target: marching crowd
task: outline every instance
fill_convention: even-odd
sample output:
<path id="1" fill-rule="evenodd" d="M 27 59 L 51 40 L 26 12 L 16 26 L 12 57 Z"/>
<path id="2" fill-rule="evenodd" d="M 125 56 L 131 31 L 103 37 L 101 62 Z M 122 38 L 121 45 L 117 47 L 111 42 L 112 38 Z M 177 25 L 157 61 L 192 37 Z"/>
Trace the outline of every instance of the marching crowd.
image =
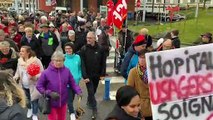
<path id="1" fill-rule="evenodd" d="M 78 84 L 81 80 L 85 82 L 88 94 L 86 106 L 92 110 L 91 118 L 96 119 L 98 110 L 95 95 L 100 80 L 106 76 L 106 60 L 111 48 L 109 33 L 111 29 L 107 24 L 106 19 L 101 17 L 99 13 L 93 13 L 89 12 L 85 14 L 81 12 L 78 13 L 74 12 L 69 14 L 65 14 L 59 11 L 56 16 L 35 14 L 28 15 L 20 15 L 16 17 L 11 17 L 6 13 L 2 13 L 0 28 L 0 120 L 14 120 L 32 118 L 34 120 L 38 120 L 39 100 L 40 96 L 45 96 L 50 99 L 50 112 L 48 115 L 48 120 L 66 120 L 66 112 L 68 109 L 70 119 L 73 120 L 77 119 L 73 105 L 73 101 L 76 94 L 79 99 L 82 97 L 82 91 Z M 106 120 L 152 120 L 146 64 L 145 55 L 148 52 L 180 48 L 181 42 L 178 36 L 180 31 L 174 29 L 164 37 L 157 41 L 157 48 L 153 48 L 152 43 L 152 38 L 148 33 L 148 29 L 144 28 L 135 34 L 124 25 L 118 35 L 119 44 L 118 48 L 122 61 L 118 67 L 122 75 L 127 81 L 127 85 L 118 89 L 116 96 L 116 104 L 111 113 L 107 116 Z M 212 33 L 206 33 L 201 36 L 201 41 L 197 44 L 206 44 L 212 42 Z M 39 69 L 37 73 L 31 74 L 29 68 L 35 66 Z M 28 108 L 27 113 L 23 112 L 24 107 Z"/>

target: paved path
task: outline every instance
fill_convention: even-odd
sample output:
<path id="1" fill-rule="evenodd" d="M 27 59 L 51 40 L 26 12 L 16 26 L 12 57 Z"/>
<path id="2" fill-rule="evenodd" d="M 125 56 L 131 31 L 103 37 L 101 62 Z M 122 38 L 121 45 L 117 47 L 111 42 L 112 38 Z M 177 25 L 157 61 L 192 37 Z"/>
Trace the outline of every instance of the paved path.
<path id="1" fill-rule="evenodd" d="M 107 59 L 107 73 L 111 79 L 110 92 L 110 100 L 105 100 L 103 99 L 104 95 L 105 82 L 104 81 L 100 81 L 100 82 L 96 95 L 98 107 L 98 115 L 96 120 L 104 120 L 104 119 L 113 108 L 116 102 L 115 99 L 116 90 L 120 87 L 124 85 L 124 81 L 122 77 L 114 72 L 114 68 L 113 67 L 114 63 L 115 49 L 114 50 L 115 44 L 115 37 L 111 37 L 111 43 L 113 47 L 112 48 L 110 52 L 110 54 L 108 58 Z M 90 115 L 91 117 L 92 111 L 86 107 L 87 92 L 85 83 L 81 81 L 80 86 L 82 88 L 83 94 L 83 98 L 81 102 L 81 105 L 84 110 L 85 110 L 85 114 L 82 116 L 80 120 L 91 120 Z M 39 115 L 39 120 L 47 120 L 47 116 L 40 114 Z M 77 105 L 76 100 L 77 102 L 76 98 L 74 102 L 75 103 L 74 107 L 75 106 Z M 69 120 L 69 118 L 67 115 L 67 120 Z"/>

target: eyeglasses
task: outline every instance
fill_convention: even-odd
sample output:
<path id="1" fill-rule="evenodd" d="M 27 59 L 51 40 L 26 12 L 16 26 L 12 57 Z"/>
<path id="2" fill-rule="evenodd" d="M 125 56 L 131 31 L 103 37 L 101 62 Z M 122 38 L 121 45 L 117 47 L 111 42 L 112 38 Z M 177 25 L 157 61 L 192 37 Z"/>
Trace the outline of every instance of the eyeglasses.
<path id="1" fill-rule="evenodd" d="M 60 62 L 61 63 L 65 61 L 63 60 L 56 60 L 56 59 L 52 61 L 56 62 Z"/>

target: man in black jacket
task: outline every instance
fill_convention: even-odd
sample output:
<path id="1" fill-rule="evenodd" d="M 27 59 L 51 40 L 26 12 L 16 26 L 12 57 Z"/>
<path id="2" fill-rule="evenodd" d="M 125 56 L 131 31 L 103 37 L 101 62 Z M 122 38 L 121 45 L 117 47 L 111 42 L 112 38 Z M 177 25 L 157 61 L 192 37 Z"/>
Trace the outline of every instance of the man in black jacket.
<path id="1" fill-rule="evenodd" d="M 59 44 L 58 40 L 55 34 L 49 31 L 49 26 L 46 24 L 41 24 L 40 28 L 42 28 L 42 31 L 39 36 L 38 39 L 39 42 L 41 47 L 41 60 L 44 67 L 47 68 L 51 60 L 51 57 L 54 52 Z"/>
<path id="2" fill-rule="evenodd" d="M 87 106 L 92 109 L 92 118 L 95 119 L 97 115 L 97 104 L 96 100 L 95 95 L 99 82 L 101 76 L 104 76 L 105 61 L 105 57 L 103 49 L 96 43 L 96 37 L 94 32 L 88 32 L 87 37 L 87 44 L 81 48 L 83 49 L 80 50 L 80 54 L 82 62 L 82 73 L 84 81 L 86 84 L 87 89 L 88 93 L 87 102 Z"/>

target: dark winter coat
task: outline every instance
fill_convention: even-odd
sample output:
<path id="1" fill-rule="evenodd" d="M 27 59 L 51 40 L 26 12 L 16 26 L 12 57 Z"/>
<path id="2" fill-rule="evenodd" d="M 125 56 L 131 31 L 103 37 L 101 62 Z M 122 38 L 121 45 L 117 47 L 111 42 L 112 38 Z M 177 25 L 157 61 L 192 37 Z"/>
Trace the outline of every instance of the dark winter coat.
<path id="1" fill-rule="evenodd" d="M 106 56 L 109 56 L 109 53 L 110 49 L 109 49 L 111 46 L 110 42 L 109 35 L 107 35 L 103 30 L 102 32 L 99 36 L 98 39 L 98 43 L 104 50 Z"/>
<path id="2" fill-rule="evenodd" d="M 82 29 L 81 30 L 79 26 L 75 32 L 76 40 L 75 38 L 76 52 L 77 52 L 85 45 L 86 45 L 87 42 L 86 37 L 87 33 L 86 30 Z"/>
<path id="3" fill-rule="evenodd" d="M 171 39 L 172 41 L 172 45 L 173 43 L 174 48 L 180 48 L 180 41 L 179 37 L 175 37 Z"/>
<path id="4" fill-rule="evenodd" d="M 121 72 L 122 76 L 126 79 L 128 78 L 128 73 L 127 72 L 129 64 L 131 60 L 134 55 L 134 54 L 138 54 L 134 49 L 132 45 L 128 50 L 126 54 L 125 55 L 124 59 L 121 66 Z"/>
<path id="5" fill-rule="evenodd" d="M 109 120 L 113 119 L 118 120 L 141 120 L 140 115 L 137 116 L 140 116 L 136 118 L 129 115 L 121 108 L 117 105 L 116 105 L 112 111 L 113 112 L 109 113 L 105 120 Z"/>
<path id="6" fill-rule="evenodd" d="M 51 32 L 46 33 L 49 35 L 45 36 L 44 33 L 41 33 L 38 38 L 41 48 L 41 56 L 52 56 L 52 55 L 56 49 L 59 44 L 58 40 L 55 34 Z"/>
<path id="7" fill-rule="evenodd" d="M 120 30 L 118 34 L 118 38 L 120 45 L 123 47 L 121 48 L 120 49 L 121 54 L 122 52 L 126 53 L 128 50 L 128 49 L 131 45 L 134 40 L 133 36 L 133 32 L 127 29 L 127 32 L 126 33 L 121 30 L 121 32 Z M 122 50 L 126 49 L 125 50 L 125 51 Z M 126 36 L 126 40 L 125 38 Z"/>
<path id="8" fill-rule="evenodd" d="M 15 72 L 17 65 L 18 59 L 18 55 L 15 50 L 11 49 L 10 49 L 8 54 L 6 55 L 4 55 L 0 50 L 0 70 L 12 69 L 13 71 L 14 72 Z"/>
<path id="9" fill-rule="evenodd" d="M 103 49 L 96 43 L 95 46 L 88 45 L 88 44 L 82 47 L 82 50 L 81 48 L 80 54 L 82 62 L 82 75 L 84 79 L 91 77 L 97 77 L 104 76 L 105 72 L 105 65 L 106 65 L 105 61 L 105 57 Z"/>
<path id="10" fill-rule="evenodd" d="M 8 106 L 5 100 L 1 98 L 0 99 L 0 120 L 27 120 L 26 116 L 26 112 L 25 114 L 24 110 L 19 104 L 15 103 L 14 105 L 10 106 Z"/>
<path id="11" fill-rule="evenodd" d="M 34 52 L 35 52 L 37 57 L 39 58 L 41 55 L 40 54 L 41 50 L 41 46 L 37 38 L 35 38 L 37 37 L 33 35 L 31 40 L 30 41 L 29 43 L 28 40 L 25 35 L 24 35 L 21 40 L 21 44 L 20 42 L 21 46 L 30 46 Z"/>

